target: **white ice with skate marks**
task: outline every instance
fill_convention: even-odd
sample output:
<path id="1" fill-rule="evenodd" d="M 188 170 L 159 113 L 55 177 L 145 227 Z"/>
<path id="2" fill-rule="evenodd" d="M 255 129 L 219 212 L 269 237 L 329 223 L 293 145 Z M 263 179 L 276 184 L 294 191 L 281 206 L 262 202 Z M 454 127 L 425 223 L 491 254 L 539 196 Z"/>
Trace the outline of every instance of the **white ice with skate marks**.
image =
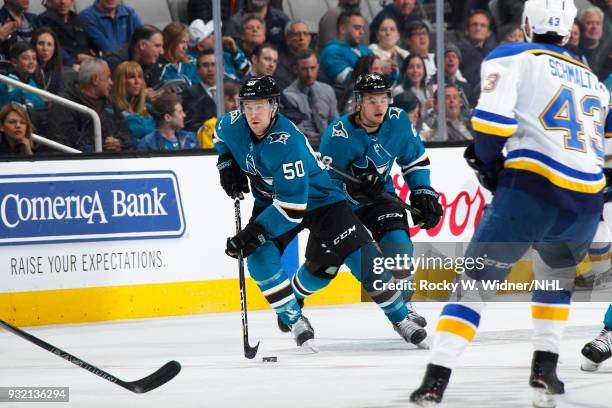
<path id="1" fill-rule="evenodd" d="M 125 380 L 140 378 L 152 372 L 168 360 L 177 359 L 184 369 L 173 381 L 147 394 L 136 395 L 96 377 L 5 331 L 0 331 L 0 386 L 70 386 L 70 403 L 64 406 L 91 408 L 123 407 L 238 408 L 391 408 L 410 407 L 409 395 L 420 383 L 429 353 L 401 340 L 379 310 L 372 304 L 304 309 L 315 330 L 320 353 L 314 354 L 296 348 L 290 334 L 281 334 L 271 311 L 249 312 L 251 344 L 262 341 L 257 357 L 250 361 L 243 358 L 240 315 L 233 313 L 137 320 L 107 323 L 43 327 L 29 329 L 33 334 Z M 491 304 L 485 311 L 479 334 L 460 360 L 460 364 L 454 371 L 442 407 L 531 407 L 531 391 L 527 385 L 531 355 L 531 326 L 529 305 L 525 303 Z M 574 303 L 562 347 L 558 375 L 566 384 L 566 395 L 559 399 L 558 407 L 603 408 L 612 405 L 612 364 L 607 361 L 597 373 L 584 373 L 579 370 L 581 347 L 599 333 L 607 303 Z M 433 332 L 442 304 L 415 303 L 417 310 L 427 318 L 429 333 Z M 277 355 L 278 363 L 262 363 L 261 358 Z M 35 404 L 22 403 L 18 407 L 39 406 Z"/>

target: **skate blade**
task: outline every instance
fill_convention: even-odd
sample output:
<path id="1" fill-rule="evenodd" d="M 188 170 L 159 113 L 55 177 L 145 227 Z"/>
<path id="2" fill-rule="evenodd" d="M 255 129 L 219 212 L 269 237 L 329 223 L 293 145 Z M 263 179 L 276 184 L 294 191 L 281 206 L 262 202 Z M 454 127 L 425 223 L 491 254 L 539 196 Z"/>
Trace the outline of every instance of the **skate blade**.
<path id="1" fill-rule="evenodd" d="M 314 341 L 314 340 L 311 339 L 306 341 L 301 345 L 302 348 L 307 349 L 308 349 L 314 353 L 318 353 L 319 352 L 319 348 L 316 345 Z"/>
<path id="2" fill-rule="evenodd" d="M 556 400 L 555 395 L 549 393 L 544 389 L 538 389 L 533 389 L 533 395 L 532 404 L 534 408 L 556 408 Z"/>
<path id="3" fill-rule="evenodd" d="M 422 400 L 413 402 L 412 403 L 413 406 L 422 407 L 435 407 L 439 406 L 439 403 L 429 400 Z"/>
<path id="4" fill-rule="evenodd" d="M 583 356 L 582 362 L 580 367 L 582 371 L 591 372 L 597 371 L 599 368 L 601 364 L 596 363 Z"/>
<path id="5" fill-rule="evenodd" d="M 430 346 L 429 337 L 427 337 L 419 343 L 415 345 L 420 349 L 429 350 L 430 348 Z"/>

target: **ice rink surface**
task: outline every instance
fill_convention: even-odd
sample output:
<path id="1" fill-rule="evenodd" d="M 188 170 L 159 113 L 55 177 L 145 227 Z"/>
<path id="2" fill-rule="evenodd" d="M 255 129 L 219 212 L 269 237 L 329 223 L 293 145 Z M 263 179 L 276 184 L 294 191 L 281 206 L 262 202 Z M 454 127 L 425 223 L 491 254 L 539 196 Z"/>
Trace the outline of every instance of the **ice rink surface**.
<path id="1" fill-rule="evenodd" d="M 127 407 L 216 408 L 244 407 L 255 408 L 395 408 L 411 406 L 408 395 L 419 385 L 430 352 L 407 344 L 398 337 L 382 313 L 373 303 L 347 306 L 306 308 L 305 312 L 315 328 L 320 354 L 310 354 L 296 348 L 290 335 L 279 333 L 272 310 L 249 312 L 251 343 L 262 342 L 255 360 L 246 360 L 242 354 L 240 313 L 231 313 L 29 328 L 29 332 L 127 381 L 145 377 L 169 360 L 177 359 L 184 369 L 173 381 L 147 394 L 137 395 L 99 378 L 5 331 L 0 330 L 0 386 L 70 386 L 70 402 L 49 405 L 91 408 Z M 481 329 L 454 371 L 442 407 L 530 407 L 531 392 L 527 385 L 531 355 L 531 325 L 529 305 L 525 303 L 496 303 L 487 308 L 481 321 Z M 559 376 L 566 384 L 566 394 L 559 401 L 558 407 L 604 408 L 612 406 L 612 362 L 608 362 L 596 373 L 584 373 L 579 370 L 580 352 L 583 344 L 598 334 L 607 303 L 574 303 L 561 348 Z M 429 320 L 428 329 L 432 335 L 442 303 L 416 303 L 417 310 Z M 0 407 L 40 407 L 39 403 L 0 403 Z M 261 357 L 278 356 L 278 363 L 262 363 Z"/>

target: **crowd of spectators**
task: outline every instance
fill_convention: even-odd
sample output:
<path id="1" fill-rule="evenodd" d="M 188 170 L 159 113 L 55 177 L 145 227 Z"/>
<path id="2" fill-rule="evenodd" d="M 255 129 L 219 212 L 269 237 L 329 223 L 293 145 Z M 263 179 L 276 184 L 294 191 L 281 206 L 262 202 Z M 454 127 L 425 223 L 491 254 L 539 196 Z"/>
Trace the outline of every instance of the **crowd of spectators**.
<path id="1" fill-rule="evenodd" d="M 149 151 L 210 148 L 217 115 L 215 69 L 221 63 L 224 76 L 224 111 L 236 109 L 240 84 L 254 76 L 273 75 L 281 90 L 281 109 L 302 131 L 317 150 L 321 133 L 335 117 L 355 110 L 352 91 L 357 76 L 369 72 L 382 72 L 392 86 L 393 104 L 407 111 L 424 141 L 442 142 L 471 140 L 472 131 L 469 119 L 480 94 L 480 65 L 489 52 L 502 43 L 526 41 L 520 25 L 524 0 L 455 0 L 445 2 L 450 13 L 444 34 L 435 32 L 431 5 L 434 0 L 381 0 L 381 11 L 368 22 L 361 0 L 342 0 L 323 14 L 316 28 L 306 20 L 290 19 L 282 9 L 282 0 L 222 0 L 222 33 L 214 33 L 211 0 L 187 0 L 187 21 L 174 21 L 160 28 L 141 20 L 136 10 L 118 0 L 91 0 L 93 4 L 76 14 L 73 0 L 43 0 L 46 10 L 40 16 L 28 12 L 30 0 L 5 0 L 0 12 L 0 72 L 18 82 L 53 93 L 95 110 L 101 118 L 103 151 Z M 45 150 L 31 141 L 33 132 L 81 151 L 94 151 L 93 122 L 89 116 L 22 89 L 2 82 L 0 86 L 0 154 L 34 154 Z M 579 0 L 579 13 L 566 49 L 589 66 L 600 80 L 612 89 L 612 0 Z M 440 135 L 437 114 L 438 70 L 443 70 L 445 81 L 446 133 Z M 438 66 L 434 47 L 436 35 L 445 35 L 443 66 Z M 222 36 L 223 61 L 216 61 L 214 49 L 215 35 Z"/>

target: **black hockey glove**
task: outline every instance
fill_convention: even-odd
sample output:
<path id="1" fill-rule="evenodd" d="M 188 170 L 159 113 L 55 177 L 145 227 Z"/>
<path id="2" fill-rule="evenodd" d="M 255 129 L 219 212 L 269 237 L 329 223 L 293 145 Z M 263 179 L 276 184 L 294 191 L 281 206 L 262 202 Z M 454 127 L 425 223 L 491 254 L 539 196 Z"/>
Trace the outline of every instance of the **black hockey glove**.
<path id="1" fill-rule="evenodd" d="M 257 248 L 265 243 L 268 238 L 268 235 L 264 228 L 257 222 L 251 221 L 246 226 L 246 227 L 233 237 L 227 239 L 225 251 L 228 256 L 238 259 L 241 252 L 244 259 L 254 252 Z"/>
<path id="2" fill-rule="evenodd" d="M 500 173 L 504 165 L 504 160 L 502 156 L 490 163 L 486 164 L 481 161 L 475 154 L 475 147 L 473 143 L 466 148 L 464 153 L 464 157 L 469 165 L 474 171 L 480 184 L 485 188 L 493 193 L 494 193 L 497 187 Z"/>
<path id="3" fill-rule="evenodd" d="M 356 177 L 360 180 L 360 182 L 352 181 L 347 181 L 347 191 L 353 199 L 363 204 L 370 204 L 378 199 L 385 188 L 385 182 L 375 174 L 369 173 L 364 173 Z"/>
<path id="4" fill-rule="evenodd" d="M 244 199 L 243 193 L 249 193 L 248 179 L 247 177 L 231 155 L 219 156 L 217 167 L 220 174 L 220 182 L 222 187 L 229 197 Z"/>
<path id="5" fill-rule="evenodd" d="M 443 209 L 439 202 L 439 195 L 433 188 L 426 186 L 420 186 L 411 190 L 410 198 L 410 202 L 412 206 L 420 211 L 421 215 L 412 214 L 412 218 L 415 225 L 419 225 L 424 229 L 429 229 L 433 228 L 438 224 L 443 213 Z"/>

